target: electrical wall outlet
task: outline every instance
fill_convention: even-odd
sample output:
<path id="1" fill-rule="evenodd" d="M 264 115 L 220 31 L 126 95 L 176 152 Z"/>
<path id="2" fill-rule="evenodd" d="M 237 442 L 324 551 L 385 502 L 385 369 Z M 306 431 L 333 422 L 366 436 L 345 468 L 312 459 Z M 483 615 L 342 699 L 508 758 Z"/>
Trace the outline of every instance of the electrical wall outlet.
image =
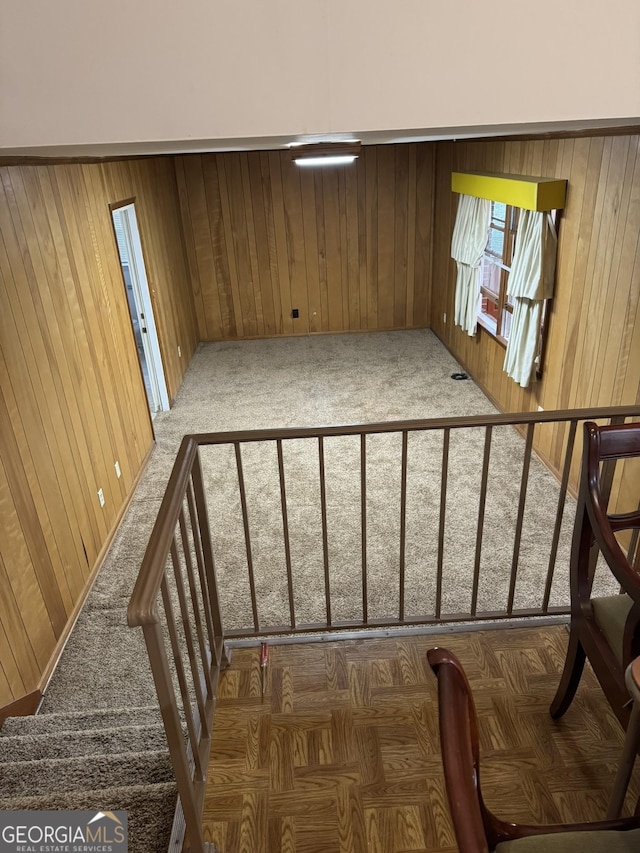
<path id="1" fill-rule="evenodd" d="M 100 488 L 97 493 L 99 501 L 101 507 L 105 507 L 105 500 L 103 492 L 104 491 Z"/>
<path id="2" fill-rule="evenodd" d="M 116 460 L 114 464 L 115 471 L 118 479 L 121 477 L 121 471 L 119 463 L 120 462 Z"/>
<path id="3" fill-rule="evenodd" d="M 178 355 L 181 359 L 182 354 L 181 351 L 181 346 L 179 345 L 177 347 Z"/>
<path id="4" fill-rule="evenodd" d="M 299 309 L 295 308 L 293 309 L 292 310 L 291 315 L 293 319 L 297 319 L 299 316 Z"/>

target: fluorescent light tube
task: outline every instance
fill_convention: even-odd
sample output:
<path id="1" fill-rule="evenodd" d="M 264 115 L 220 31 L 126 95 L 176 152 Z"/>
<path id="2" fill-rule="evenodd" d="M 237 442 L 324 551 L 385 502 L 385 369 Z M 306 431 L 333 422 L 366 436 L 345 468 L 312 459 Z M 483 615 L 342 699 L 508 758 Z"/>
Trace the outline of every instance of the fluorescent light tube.
<path id="1" fill-rule="evenodd" d="M 355 161 L 357 155 L 333 155 L 329 156 L 309 157 L 294 160 L 300 166 L 330 166 L 350 164 Z"/>

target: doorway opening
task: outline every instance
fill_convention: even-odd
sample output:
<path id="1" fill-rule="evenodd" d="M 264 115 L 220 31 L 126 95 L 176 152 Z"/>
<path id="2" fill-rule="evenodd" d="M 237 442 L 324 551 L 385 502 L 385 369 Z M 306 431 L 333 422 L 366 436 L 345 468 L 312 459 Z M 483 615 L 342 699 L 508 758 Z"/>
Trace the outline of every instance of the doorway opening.
<path id="1" fill-rule="evenodd" d="M 142 250 L 134 202 L 117 207 L 111 211 L 136 346 L 150 412 L 152 417 L 159 411 L 168 411 L 170 407 L 159 344 Z"/>

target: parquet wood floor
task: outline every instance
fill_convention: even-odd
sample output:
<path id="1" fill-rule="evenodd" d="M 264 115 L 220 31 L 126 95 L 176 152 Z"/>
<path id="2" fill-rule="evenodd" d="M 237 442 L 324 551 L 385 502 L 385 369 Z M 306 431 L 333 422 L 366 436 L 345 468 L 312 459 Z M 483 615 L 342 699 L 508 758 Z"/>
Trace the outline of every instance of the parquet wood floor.
<path id="1" fill-rule="evenodd" d="M 552 822 L 603 818 L 621 750 L 624 733 L 603 698 L 591 671 L 586 672 L 574 703 L 562 721 L 552 722 L 548 712 L 564 659 L 568 633 L 561 625 L 547 628 L 494 630 L 393 639 L 271 646 L 266 696 L 262 701 L 258 649 L 234 650 L 232 666 L 221 678 L 204 814 L 205 839 L 214 841 L 223 853 L 392 853 L 456 850 L 448 813 L 439 749 L 435 679 L 426 663 L 426 649 L 436 645 L 447 646 L 459 656 L 469 676 L 480 719 L 482 785 L 488 806 L 503 818 L 531 822 Z M 638 795 L 640 778 L 635 775 L 627 800 L 627 810 Z"/>

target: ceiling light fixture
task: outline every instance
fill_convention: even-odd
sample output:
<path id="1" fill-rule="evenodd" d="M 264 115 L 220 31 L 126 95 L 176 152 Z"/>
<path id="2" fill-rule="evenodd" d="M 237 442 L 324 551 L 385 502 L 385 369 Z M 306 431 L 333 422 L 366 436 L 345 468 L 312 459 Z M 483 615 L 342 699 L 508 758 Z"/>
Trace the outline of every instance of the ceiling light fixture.
<path id="1" fill-rule="evenodd" d="M 359 156 L 361 144 L 358 140 L 353 142 L 319 143 L 291 146 L 290 151 L 292 160 L 299 166 L 332 166 L 350 164 Z"/>

